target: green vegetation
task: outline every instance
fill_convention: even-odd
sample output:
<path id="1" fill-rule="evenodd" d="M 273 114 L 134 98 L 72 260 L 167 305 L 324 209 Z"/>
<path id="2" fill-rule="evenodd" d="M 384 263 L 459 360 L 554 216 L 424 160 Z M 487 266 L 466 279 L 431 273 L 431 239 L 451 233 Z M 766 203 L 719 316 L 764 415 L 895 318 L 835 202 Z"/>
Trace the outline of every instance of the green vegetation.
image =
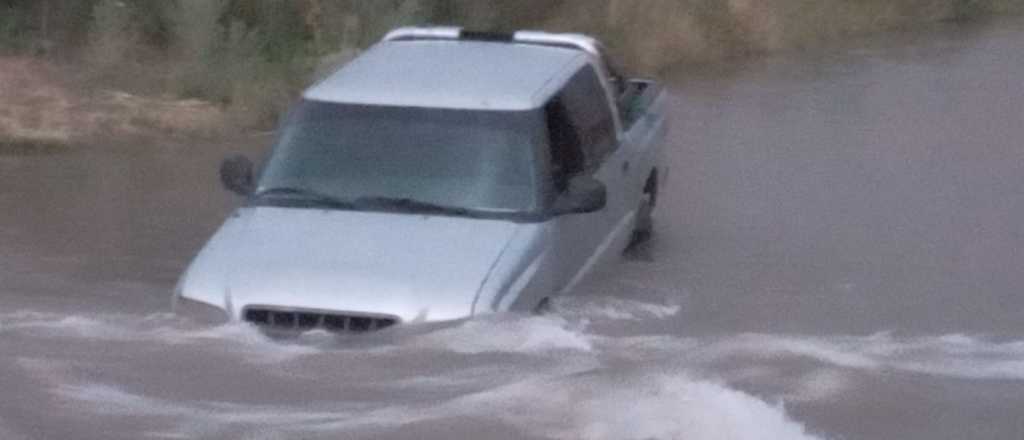
<path id="1" fill-rule="evenodd" d="M 1024 11 L 1024 0 L 525 0 L 489 2 L 471 0 L 2 0 L 0 7 L 0 53 L 46 55 L 80 65 L 84 74 L 99 83 L 134 92 L 208 100 L 232 109 L 244 125 L 264 127 L 273 122 L 280 111 L 314 75 L 348 59 L 395 26 L 428 23 L 451 23 L 479 29 L 536 28 L 590 32 L 601 37 L 630 65 L 647 72 L 678 63 L 697 63 L 762 52 L 811 45 L 852 35 L 943 20 L 957 20 Z"/>
<path id="2" fill-rule="evenodd" d="M 0 139 L 0 155 L 15 156 L 30 156 L 37 155 L 56 154 L 68 151 L 70 147 L 65 141 L 61 140 L 29 139 Z"/>

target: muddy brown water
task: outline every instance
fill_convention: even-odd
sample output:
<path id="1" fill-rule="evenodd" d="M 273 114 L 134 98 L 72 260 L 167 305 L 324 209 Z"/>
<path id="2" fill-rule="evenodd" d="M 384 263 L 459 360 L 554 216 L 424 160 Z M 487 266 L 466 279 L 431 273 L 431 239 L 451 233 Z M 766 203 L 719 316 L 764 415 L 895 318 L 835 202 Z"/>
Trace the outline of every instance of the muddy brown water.
<path id="1" fill-rule="evenodd" d="M 1024 439 L 1024 81 L 1024 21 L 1013 19 L 979 25 L 951 25 L 850 43 L 836 50 L 768 57 L 734 67 L 672 74 L 671 176 L 659 209 L 656 241 L 555 305 L 556 313 L 546 317 L 500 316 L 436 326 L 412 326 L 356 339 L 313 334 L 292 342 L 271 341 L 244 325 L 204 329 L 166 315 L 171 287 L 186 263 L 237 202 L 217 186 L 216 163 L 227 151 L 260 151 L 266 140 L 211 145 L 171 143 L 91 149 L 54 155 L 0 155 L 0 439 L 282 438 L 895 439 Z"/>

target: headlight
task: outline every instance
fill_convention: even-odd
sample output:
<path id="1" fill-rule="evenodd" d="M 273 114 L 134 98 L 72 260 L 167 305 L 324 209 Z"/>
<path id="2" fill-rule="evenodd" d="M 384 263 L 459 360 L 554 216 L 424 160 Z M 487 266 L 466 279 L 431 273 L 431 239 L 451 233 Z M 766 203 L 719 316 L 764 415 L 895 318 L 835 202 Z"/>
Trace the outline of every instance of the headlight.
<path id="1" fill-rule="evenodd" d="M 206 325 L 219 325 L 226 324 L 230 319 L 226 311 L 219 307 L 202 302 L 186 298 L 178 294 L 173 296 L 172 305 L 172 310 L 175 315 L 186 318 L 198 323 Z"/>

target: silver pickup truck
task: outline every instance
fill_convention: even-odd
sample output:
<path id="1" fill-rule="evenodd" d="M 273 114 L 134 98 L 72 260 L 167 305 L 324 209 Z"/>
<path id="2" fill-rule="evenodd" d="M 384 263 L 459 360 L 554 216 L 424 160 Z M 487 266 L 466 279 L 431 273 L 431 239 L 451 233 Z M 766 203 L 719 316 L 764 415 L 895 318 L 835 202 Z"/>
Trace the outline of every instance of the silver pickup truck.
<path id="1" fill-rule="evenodd" d="M 537 310 L 621 254 L 631 242 L 650 235 L 651 216 L 666 169 L 660 154 L 667 129 L 663 87 L 650 80 L 625 78 L 616 72 L 599 43 L 588 36 L 524 31 L 508 34 L 471 32 L 455 28 L 404 28 L 393 31 L 350 63 L 307 90 L 285 120 L 269 158 L 257 169 L 241 155 L 224 160 L 220 171 L 224 185 L 247 199 L 206 244 L 181 278 L 171 301 L 176 312 L 206 323 L 245 321 L 270 330 L 362 332 L 404 323 L 458 319 L 492 312 Z"/>

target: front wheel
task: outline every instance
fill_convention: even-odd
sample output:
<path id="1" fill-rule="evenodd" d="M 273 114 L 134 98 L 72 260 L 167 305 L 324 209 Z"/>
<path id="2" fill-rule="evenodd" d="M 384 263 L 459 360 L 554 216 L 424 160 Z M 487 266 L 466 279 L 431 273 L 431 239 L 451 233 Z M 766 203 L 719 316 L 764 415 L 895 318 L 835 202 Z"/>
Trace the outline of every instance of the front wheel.
<path id="1" fill-rule="evenodd" d="M 546 315 L 550 313 L 552 309 L 551 298 L 545 297 L 537 304 L 533 310 L 533 314 L 539 316 Z"/>

